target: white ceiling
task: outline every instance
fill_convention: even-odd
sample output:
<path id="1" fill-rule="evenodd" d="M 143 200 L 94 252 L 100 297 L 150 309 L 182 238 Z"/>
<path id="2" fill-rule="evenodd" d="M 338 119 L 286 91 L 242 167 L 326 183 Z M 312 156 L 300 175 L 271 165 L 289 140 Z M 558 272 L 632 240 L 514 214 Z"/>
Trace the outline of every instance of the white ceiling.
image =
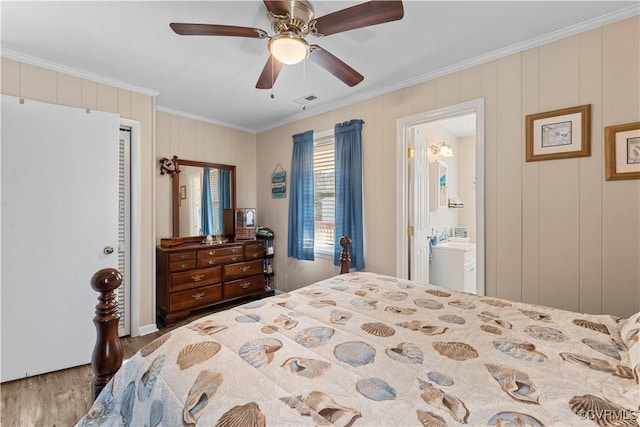
<path id="1" fill-rule="evenodd" d="M 258 132 L 424 81 L 434 77 L 638 14 L 639 1 L 514 1 L 506 2 L 470 1 L 404 1 L 405 16 L 402 20 L 319 38 L 308 36 L 308 42 L 320 45 L 364 75 L 364 81 L 352 89 L 312 62 L 288 66 L 281 72 L 273 91 L 256 89 L 255 84 L 268 57 L 267 40 L 225 37 L 178 36 L 168 27 L 171 21 L 245 26 L 261 28 L 272 34 L 264 4 L 258 1 L 67 1 L 2 1 L 1 5 L 1 47 L 3 56 L 157 96 L 156 105 L 158 109 L 252 132 Z M 317 17 L 360 3 L 356 1 L 312 1 Z M 304 110 L 295 100 L 310 94 L 317 96 Z"/>
<path id="2" fill-rule="evenodd" d="M 446 129 L 454 135 L 458 137 L 465 137 L 475 135 L 476 131 L 476 113 L 461 116 L 444 119 L 437 121 L 438 124 Z"/>

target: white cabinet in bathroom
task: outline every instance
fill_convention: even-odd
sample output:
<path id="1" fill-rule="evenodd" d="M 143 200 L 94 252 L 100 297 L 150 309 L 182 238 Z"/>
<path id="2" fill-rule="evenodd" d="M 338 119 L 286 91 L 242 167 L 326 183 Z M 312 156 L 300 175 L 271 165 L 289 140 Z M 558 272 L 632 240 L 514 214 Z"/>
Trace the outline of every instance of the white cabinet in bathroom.
<path id="1" fill-rule="evenodd" d="M 443 242 L 436 245 L 432 248 L 433 253 L 432 262 L 430 266 L 430 283 L 450 289 L 472 293 L 477 293 L 476 280 L 476 248 L 475 243 L 457 242 Z"/>

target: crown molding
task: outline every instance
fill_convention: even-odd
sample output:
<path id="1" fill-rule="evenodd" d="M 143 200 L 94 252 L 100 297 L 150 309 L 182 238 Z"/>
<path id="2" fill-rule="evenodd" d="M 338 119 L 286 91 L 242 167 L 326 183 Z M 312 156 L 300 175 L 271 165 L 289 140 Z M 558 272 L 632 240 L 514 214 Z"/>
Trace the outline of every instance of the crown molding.
<path id="1" fill-rule="evenodd" d="M 159 92 L 155 90 L 135 85 L 78 69 L 39 58 L 8 49 L 3 49 L 0 53 L 2 57 L 59 72 L 71 75 L 77 77 L 116 87 L 134 92 L 153 97 L 157 96 Z"/>
<path id="2" fill-rule="evenodd" d="M 635 16 L 640 15 L 640 3 L 600 16 L 565 28 L 519 43 L 449 66 L 397 83 L 397 84 L 363 92 L 352 96 L 344 97 L 334 102 L 308 108 L 303 112 L 292 115 L 281 121 L 272 123 L 269 127 L 254 131 L 258 133 L 269 130 L 300 120 L 380 96 L 403 89 L 453 73 L 521 52 L 588 31 Z"/>
<path id="3" fill-rule="evenodd" d="M 157 105 L 155 110 L 203 122 L 256 134 L 320 114 L 380 96 L 479 65 L 581 33 L 635 16 L 640 15 L 640 2 L 623 9 L 578 23 L 544 35 L 455 64 L 436 70 L 396 84 L 365 91 L 355 95 L 344 97 L 337 101 L 308 108 L 305 111 L 290 115 L 281 121 L 273 122 L 267 127 L 259 129 L 250 129 L 162 106 Z M 7 49 L 0 51 L 2 57 L 57 71 L 124 89 L 155 97 L 160 93 L 155 90 L 130 84 L 103 76 L 44 60 Z"/>
<path id="4" fill-rule="evenodd" d="M 541 36 L 500 49 L 491 52 L 435 71 L 403 82 L 391 91 L 401 89 L 455 72 L 470 68 L 479 65 L 511 55 L 542 46 L 552 42 L 580 34 L 603 26 L 629 18 L 640 14 L 640 2 L 638 4 L 573 25 L 546 34 Z"/>
<path id="5" fill-rule="evenodd" d="M 242 131 L 253 134 L 257 132 L 253 129 L 244 128 L 236 125 L 216 120 L 206 117 L 196 115 L 167 107 L 156 105 L 156 112 L 162 112 L 178 116 L 185 118 L 199 121 L 214 125 L 233 129 Z"/>

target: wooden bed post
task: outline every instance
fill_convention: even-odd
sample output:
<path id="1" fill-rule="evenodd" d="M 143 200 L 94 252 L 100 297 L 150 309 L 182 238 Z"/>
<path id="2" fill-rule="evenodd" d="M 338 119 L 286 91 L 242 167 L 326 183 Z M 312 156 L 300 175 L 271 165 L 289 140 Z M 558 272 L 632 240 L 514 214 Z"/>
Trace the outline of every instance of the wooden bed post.
<path id="1" fill-rule="evenodd" d="M 122 284 L 122 276 L 116 269 L 108 268 L 96 272 L 91 279 L 91 288 L 100 293 L 98 297 L 99 302 L 96 306 L 94 319 L 97 335 L 92 357 L 92 368 L 94 375 L 92 383 L 92 402 L 96 398 L 105 386 L 120 367 L 123 359 L 123 350 L 119 337 L 118 328 L 119 318 L 117 296 L 114 291 Z"/>
<path id="2" fill-rule="evenodd" d="M 92 402 L 96 398 L 122 365 L 123 357 L 123 350 L 118 331 L 119 318 L 117 298 L 115 291 L 122 283 L 122 276 L 116 269 L 108 268 L 96 272 L 91 280 L 91 287 L 100 294 L 98 298 L 99 302 L 95 308 L 95 316 L 93 320 L 97 334 L 91 362 L 94 376 L 92 383 Z M 342 248 L 340 260 L 341 264 L 340 274 L 349 273 L 350 260 L 349 248 L 352 240 L 346 236 L 342 236 L 339 242 Z"/>
<path id="3" fill-rule="evenodd" d="M 341 266 L 340 274 L 345 274 L 349 272 L 350 264 L 351 259 L 350 258 L 349 249 L 348 249 L 351 244 L 351 239 L 346 236 L 342 236 L 339 242 L 342 248 L 340 260 Z"/>

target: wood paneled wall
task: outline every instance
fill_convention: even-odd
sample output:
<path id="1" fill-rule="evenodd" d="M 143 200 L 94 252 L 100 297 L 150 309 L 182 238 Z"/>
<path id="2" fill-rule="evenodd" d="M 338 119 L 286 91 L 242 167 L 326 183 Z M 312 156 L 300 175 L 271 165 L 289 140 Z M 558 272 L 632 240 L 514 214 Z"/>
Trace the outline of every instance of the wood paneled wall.
<path id="1" fill-rule="evenodd" d="M 329 261 L 301 262 L 286 258 L 288 192 L 286 199 L 270 199 L 270 174 L 278 162 L 289 171 L 292 148 L 291 135 L 310 129 L 317 131 L 332 129 L 335 123 L 355 118 L 363 119 L 365 194 L 365 253 L 367 270 L 393 275 L 395 271 L 395 193 L 396 119 L 480 98 L 485 100 L 485 211 L 486 291 L 488 295 L 577 311 L 627 316 L 640 310 L 640 180 L 604 181 L 603 127 L 640 120 L 640 16 L 628 19 L 349 106 L 261 133 L 257 137 L 258 172 L 258 209 L 266 214 L 266 224 L 276 232 L 277 289 L 291 290 L 335 272 Z M 525 115 L 583 104 L 592 104 L 592 152 L 591 157 L 526 163 L 524 159 Z"/>
<path id="2" fill-rule="evenodd" d="M 276 269 L 278 290 L 290 290 L 337 272 L 328 260 L 299 262 L 286 258 L 288 199 L 271 199 L 270 174 L 279 162 L 289 172 L 293 134 L 310 129 L 321 131 L 333 128 L 333 124 L 354 118 L 364 118 L 365 230 L 365 251 L 367 270 L 395 274 L 395 191 L 396 119 L 479 98 L 485 99 L 485 215 L 486 287 L 488 295 L 594 313 L 602 312 L 625 316 L 640 309 L 640 180 L 604 182 L 603 127 L 640 120 L 640 17 L 635 17 L 445 76 L 262 133 L 256 136 L 159 112 L 157 131 L 152 97 L 8 59 L 2 58 L 1 93 L 47 102 L 113 112 L 141 123 L 142 188 L 141 217 L 142 231 L 140 325 L 153 324 L 153 256 L 156 239 L 170 234 L 170 219 L 165 214 L 170 198 L 164 188 L 157 169 L 157 157 L 172 155 L 242 165 L 243 173 L 238 172 L 238 203 L 257 204 L 259 222 L 276 230 Z M 592 105 L 592 155 L 586 158 L 524 163 L 524 118 L 527 114 L 588 103 Z M 158 137 L 154 147 L 154 131 Z"/>
<path id="3" fill-rule="evenodd" d="M 141 160 L 140 177 L 140 233 L 141 249 L 139 270 L 140 276 L 139 325 L 151 330 L 155 325 L 155 293 L 154 289 L 155 277 L 155 234 L 154 187 L 155 175 L 159 173 L 156 167 L 154 144 L 154 104 L 153 97 L 126 90 L 6 58 L 2 58 L 1 67 L 1 93 L 49 103 L 116 113 L 120 116 L 140 123 L 140 156 Z"/>

